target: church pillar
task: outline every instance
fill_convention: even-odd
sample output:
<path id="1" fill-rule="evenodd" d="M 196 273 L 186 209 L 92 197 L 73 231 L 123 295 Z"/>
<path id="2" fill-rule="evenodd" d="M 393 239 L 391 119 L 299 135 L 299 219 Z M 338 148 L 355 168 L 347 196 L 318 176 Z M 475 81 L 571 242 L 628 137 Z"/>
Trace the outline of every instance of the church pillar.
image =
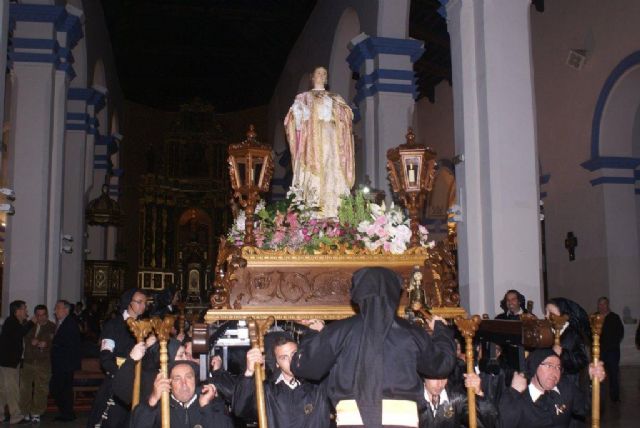
<path id="1" fill-rule="evenodd" d="M 534 302 L 534 311 L 541 312 L 541 269 L 538 178 L 530 35 L 530 0 L 440 0 L 445 4 L 451 43 L 456 155 L 463 155 L 464 160 L 455 167 L 461 218 L 458 227 L 460 276 L 459 280 L 463 305 L 473 313 L 497 313 L 499 301 L 508 289 L 517 289 Z"/>
<path id="2" fill-rule="evenodd" d="M 11 24 L 14 28 L 9 56 L 15 78 L 15 96 L 12 101 L 15 114 L 11 145 L 13 155 L 10 161 L 9 180 L 17 195 L 14 205 L 16 214 L 7 221 L 5 272 L 3 291 L 3 308 L 5 312 L 11 300 L 24 299 L 32 309 L 35 304 L 44 303 L 52 307 L 59 295 L 62 210 L 64 143 L 64 133 L 66 110 L 66 95 L 68 82 L 73 76 L 71 49 L 82 35 L 78 17 L 71 15 L 61 6 L 10 4 Z"/>
<path id="3" fill-rule="evenodd" d="M 360 34 L 350 42 L 350 53 L 347 60 L 353 72 L 358 73 L 359 77 L 356 87 L 357 93 L 353 102 L 356 120 L 362 120 L 365 173 L 370 178 L 372 187 L 385 190 L 389 201 L 391 197 L 391 190 L 387 181 L 386 156 L 387 150 L 402 144 L 413 115 L 414 99 L 417 95 L 413 69 L 413 63 L 423 54 L 422 42 L 404 38 L 376 37 Z"/>

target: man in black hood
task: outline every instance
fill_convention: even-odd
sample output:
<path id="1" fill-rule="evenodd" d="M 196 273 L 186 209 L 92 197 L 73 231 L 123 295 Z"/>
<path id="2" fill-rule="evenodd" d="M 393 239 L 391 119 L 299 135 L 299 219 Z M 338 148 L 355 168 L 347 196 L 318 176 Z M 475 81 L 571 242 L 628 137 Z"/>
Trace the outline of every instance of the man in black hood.
<path id="1" fill-rule="evenodd" d="M 499 403 L 499 413 L 502 426 L 516 428 L 565 428 L 569 427 L 574 417 L 583 417 L 588 414 L 590 406 L 590 396 L 582 392 L 573 381 L 562 376 L 561 358 L 550 348 L 536 349 L 528 355 L 526 364 L 529 383 L 522 373 L 515 373 L 510 387 L 503 393 Z M 589 367 L 589 376 L 598 378 L 601 382 L 606 377 L 602 361 L 597 365 L 592 363 Z"/>
<path id="2" fill-rule="evenodd" d="M 362 426 L 369 428 L 392 427 L 418 427 L 418 404 L 423 393 L 423 386 L 419 374 L 429 377 L 445 378 L 453 368 L 456 357 L 452 331 L 445 326 L 443 318 L 433 317 L 429 324 L 433 331 L 432 337 L 424 330 L 396 316 L 402 290 L 402 278 L 393 271 L 380 267 L 360 269 L 354 273 L 351 294 L 352 302 L 359 306 L 359 313 L 347 319 L 330 323 L 318 334 L 303 343 L 290 364 L 295 376 L 316 381 L 325 378 L 329 397 L 336 409 L 337 415 L 336 422 L 339 427 Z"/>

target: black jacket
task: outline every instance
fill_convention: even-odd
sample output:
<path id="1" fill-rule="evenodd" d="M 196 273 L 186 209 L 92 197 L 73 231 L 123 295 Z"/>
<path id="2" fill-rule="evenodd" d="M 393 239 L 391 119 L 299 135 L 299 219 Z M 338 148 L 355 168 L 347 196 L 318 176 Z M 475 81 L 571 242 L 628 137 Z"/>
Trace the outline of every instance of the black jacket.
<path id="1" fill-rule="evenodd" d="M 186 408 L 172 397 L 170 404 L 170 426 L 173 428 L 232 428 L 231 420 L 228 416 L 224 415 L 222 407 L 211 402 L 206 407 L 200 407 L 197 398 L 190 406 Z M 153 407 L 149 406 L 144 399 L 135 409 L 132 413 L 130 424 L 130 428 L 161 428 L 160 403 Z"/>
<path id="2" fill-rule="evenodd" d="M 267 418 L 270 428 L 328 428 L 330 424 L 330 406 L 325 393 L 324 385 L 303 382 L 293 390 L 283 382 L 276 384 L 272 382 L 264 382 L 265 398 L 267 410 Z M 248 421 L 256 420 L 255 377 L 241 376 L 237 382 L 232 402 L 232 411 L 235 415 Z"/>
<path id="3" fill-rule="evenodd" d="M 624 336 L 624 326 L 619 316 L 613 312 L 609 312 L 606 316 L 602 327 L 600 343 L 602 353 L 610 351 L 619 351 L 621 342 Z"/>
<path id="4" fill-rule="evenodd" d="M 15 316 L 11 315 L 4 322 L 0 336 L 0 366 L 5 367 L 17 368 L 22 359 L 23 349 L 23 338 L 29 331 L 34 324 L 30 321 L 21 324 Z"/>
<path id="5" fill-rule="evenodd" d="M 512 388 L 508 388 L 503 394 L 499 404 L 500 419 L 503 427 L 516 428 L 564 428 L 569 427 L 573 416 L 584 417 L 589 411 L 590 407 L 589 403 L 590 395 L 582 392 L 570 379 L 562 378 L 557 386 L 560 393 L 547 392 L 534 403 L 527 388 L 522 394 Z"/>
<path id="6" fill-rule="evenodd" d="M 51 355 L 52 371 L 57 372 L 72 372 L 81 368 L 81 334 L 75 317 L 69 314 L 62 322 L 57 329 L 52 342 Z"/>
<path id="7" fill-rule="evenodd" d="M 419 428 L 458 428 L 462 426 L 468 426 L 468 404 L 466 391 L 458 391 L 447 387 L 446 389 L 449 401 L 438 405 L 435 416 L 429 404 L 425 401 L 420 407 L 419 424 Z M 477 426 L 480 428 L 492 428 L 497 426 L 498 418 L 497 408 L 489 398 L 476 396 L 476 404 Z"/>
<path id="8" fill-rule="evenodd" d="M 565 374 L 572 375 L 576 375 L 589 365 L 589 360 L 584 342 L 578 332 L 570 326 L 561 334 L 561 343 L 562 351 L 561 356 L 562 367 Z"/>
<path id="9" fill-rule="evenodd" d="M 396 317 L 385 340 L 384 353 L 384 370 L 382 374 L 382 388 L 383 398 L 410 400 L 417 402 L 422 398 L 423 385 L 418 373 L 431 378 L 446 378 L 454 367 L 456 356 L 452 330 L 437 321 L 432 337 L 425 330 L 402 319 Z M 362 328 L 361 318 L 357 315 L 346 319 L 330 323 L 319 333 L 304 341 L 292 361 L 291 367 L 296 377 L 319 381 L 326 376 L 327 393 L 334 406 L 341 400 L 354 399 L 353 381 L 358 353 L 357 344 Z"/>

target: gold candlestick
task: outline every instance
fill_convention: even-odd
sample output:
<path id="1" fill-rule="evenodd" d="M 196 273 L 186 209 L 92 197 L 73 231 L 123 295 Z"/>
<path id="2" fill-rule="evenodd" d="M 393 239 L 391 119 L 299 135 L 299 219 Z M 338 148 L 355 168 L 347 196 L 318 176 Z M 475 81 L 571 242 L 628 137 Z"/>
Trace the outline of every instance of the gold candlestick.
<path id="1" fill-rule="evenodd" d="M 258 422 L 259 428 L 268 428 L 266 412 L 266 406 L 263 383 L 265 376 L 265 367 L 257 362 L 254 369 L 254 376 L 256 391 L 256 406 L 258 417 Z M 274 322 L 274 317 L 271 316 L 266 319 L 256 319 L 249 317 L 247 321 L 252 348 L 257 348 L 264 352 L 264 335 Z"/>
<path id="2" fill-rule="evenodd" d="M 481 322 L 481 318 L 478 314 L 466 319 L 460 316 L 456 317 L 454 320 L 457 328 L 465 339 L 465 351 L 467 370 L 467 374 L 474 374 L 473 343 L 473 339 L 479 328 Z M 468 404 L 469 428 L 477 428 L 477 422 L 475 392 L 474 388 L 467 388 Z"/>
<path id="3" fill-rule="evenodd" d="M 590 316 L 590 323 L 592 331 L 592 361 L 597 367 L 600 357 L 600 337 L 605 317 L 598 313 Z M 600 382 L 595 375 L 592 379 L 592 428 L 600 428 Z"/>
<path id="4" fill-rule="evenodd" d="M 151 332 L 152 328 L 150 320 L 137 320 L 133 318 L 127 318 L 127 324 L 131 333 L 135 336 L 137 344 L 143 342 Z M 141 361 L 136 361 L 135 366 L 135 370 L 132 400 L 131 407 L 132 411 L 139 403 L 140 397 L 141 363 Z"/>
<path id="5" fill-rule="evenodd" d="M 551 322 L 555 338 L 554 339 L 554 345 L 561 346 L 561 342 L 560 338 L 563 328 L 565 324 L 569 319 L 568 315 L 560 315 L 550 314 L 549 318 Z"/>
<path id="6" fill-rule="evenodd" d="M 169 378 L 168 369 L 168 356 L 167 343 L 171 335 L 175 320 L 175 316 L 171 315 L 166 315 L 163 320 L 158 317 L 151 318 L 151 322 L 152 326 L 160 343 L 160 370 L 166 378 Z M 170 400 L 169 391 L 162 392 L 161 401 L 161 424 L 162 428 L 170 428 Z"/>

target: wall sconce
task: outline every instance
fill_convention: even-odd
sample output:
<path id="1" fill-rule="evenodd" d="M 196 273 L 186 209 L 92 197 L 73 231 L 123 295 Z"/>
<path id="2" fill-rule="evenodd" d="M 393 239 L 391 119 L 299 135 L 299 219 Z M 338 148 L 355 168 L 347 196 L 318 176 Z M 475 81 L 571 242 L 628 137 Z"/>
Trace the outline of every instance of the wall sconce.
<path id="1" fill-rule="evenodd" d="M 569 260 L 574 262 L 575 258 L 575 249 L 578 245 L 578 240 L 576 236 L 575 236 L 573 232 L 568 232 L 565 241 L 565 248 L 568 250 L 569 254 Z"/>

